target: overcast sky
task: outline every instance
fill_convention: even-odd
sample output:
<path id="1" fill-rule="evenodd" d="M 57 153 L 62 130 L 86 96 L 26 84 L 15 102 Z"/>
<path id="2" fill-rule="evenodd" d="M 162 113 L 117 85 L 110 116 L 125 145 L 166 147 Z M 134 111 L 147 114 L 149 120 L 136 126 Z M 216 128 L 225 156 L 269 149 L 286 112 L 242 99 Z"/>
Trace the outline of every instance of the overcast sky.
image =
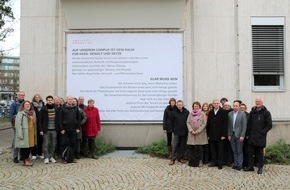
<path id="1" fill-rule="evenodd" d="M 11 0 L 10 3 L 12 6 L 14 14 L 15 20 L 6 24 L 5 27 L 12 27 L 14 30 L 14 32 L 8 36 L 5 40 L 5 42 L 0 42 L 0 48 L 1 50 L 5 50 L 4 54 L 7 55 L 15 56 L 19 56 L 20 54 L 20 0 Z"/>

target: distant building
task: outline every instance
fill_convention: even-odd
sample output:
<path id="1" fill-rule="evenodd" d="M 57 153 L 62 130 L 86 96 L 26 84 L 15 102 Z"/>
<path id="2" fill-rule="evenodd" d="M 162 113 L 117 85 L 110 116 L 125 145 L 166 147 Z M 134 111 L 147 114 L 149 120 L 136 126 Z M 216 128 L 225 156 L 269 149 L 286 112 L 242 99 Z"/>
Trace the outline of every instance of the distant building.
<path id="1" fill-rule="evenodd" d="M 0 59 L 0 93 L 1 95 L 0 100 L 9 100 L 13 99 L 14 95 L 18 90 L 19 92 L 19 67 L 20 61 L 19 57 L 5 56 L 1 56 Z"/>

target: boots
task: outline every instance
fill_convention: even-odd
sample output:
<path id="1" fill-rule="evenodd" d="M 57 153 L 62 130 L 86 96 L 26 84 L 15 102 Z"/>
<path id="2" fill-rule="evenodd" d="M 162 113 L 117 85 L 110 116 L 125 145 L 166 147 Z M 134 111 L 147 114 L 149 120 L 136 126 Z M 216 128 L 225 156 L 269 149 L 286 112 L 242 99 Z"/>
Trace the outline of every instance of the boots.
<path id="1" fill-rule="evenodd" d="M 168 146 L 168 156 L 169 154 L 168 158 L 171 159 L 172 155 L 172 146 Z"/>
<path id="2" fill-rule="evenodd" d="M 89 156 L 94 159 L 97 159 L 95 149 L 96 151 L 95 139 L 89 139 Z"/>

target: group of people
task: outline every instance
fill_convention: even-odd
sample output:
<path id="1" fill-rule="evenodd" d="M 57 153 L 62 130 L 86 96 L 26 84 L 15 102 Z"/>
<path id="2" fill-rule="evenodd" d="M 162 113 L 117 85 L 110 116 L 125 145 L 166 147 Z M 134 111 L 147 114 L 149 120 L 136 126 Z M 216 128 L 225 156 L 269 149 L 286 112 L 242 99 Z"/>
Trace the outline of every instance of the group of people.
<path id="1" fill-rule="evenodd" d="M 189 166 L 197 167 L 209 163 L 208 167 L 217 167 L 221 170 L 225 164 L 236 170 L 253 171 L 256 162 L 258 169 L 257 173 L 262 175 L 264 163 L 264 149 L 266 145 L 267 132 L 272 128 L 272 121 L 271 114 L 263 104 L 262 98 L 258 97 L 255 100 L 255 105 L 248 114 L 247 107 L 241 100 L 235 100 L 232 105 L 228 102 L 227 98 L 218 99 L 214 99 L 211 104 L 205 103 L 202 104 L 197 101 L 193 102 L 192 107 L 190 111 L 185 108 L 182 101 L 171 98 L 164 112 L 163 123 L 163 129 L 167 136 L 167 142 L 169 158 L 171 159 L 169 165 L 174 165 L 176 160 L 181 163 L 185 163 L 184 159 L 184 154 L 186 150 L 186 143 L 189 151 Z M 172 136 L 174 136 L 174 143 L 172 149 Z"/>
<path id="2" fill-rule="evenodd" d="M 11 123 L 14 130 L 14 137 L 12 145 L 13 163 L 19 163 L 19 160 L 23 161 L 23 166 L 32 166 L 33 164 L 30 159 L 30 154 L 32 160 L 43 159 L 45 164 L 52 163 L 56 163 L 56 156 L 60 157 L 62 163 L 66 164 L 67 162 L 64 156 L 65 149 L 69 146 L 73 153 L 72 156 L 72 161 L 76 163 L 82 153 L 85 157 L 88 157 L 96 159 L 96 148 L 95 139 L 101 129 L 101 125 L 99 111 L 94 105 L 94 100 L 89 98 L 87 107 L 84 103 L 84 97 L 80 96 L 78 99 L 71 96 L 67 96 L 66 101 L 58 97 L 54 97 L 50 95 L 46 97 L 46 105 L 39 94 L 35 94 L 32 99 L 32 101 L 25 100 L 25 92 L 19 91 L 15 100 L 11 105 L 9 114 Z"/>

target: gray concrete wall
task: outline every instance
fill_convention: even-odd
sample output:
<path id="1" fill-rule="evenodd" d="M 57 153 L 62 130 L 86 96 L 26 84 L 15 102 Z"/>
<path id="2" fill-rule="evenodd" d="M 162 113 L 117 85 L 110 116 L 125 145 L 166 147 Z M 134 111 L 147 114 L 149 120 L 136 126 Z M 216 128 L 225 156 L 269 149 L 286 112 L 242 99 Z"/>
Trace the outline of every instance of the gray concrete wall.
<path id="1" fill-rule="evenodd" d="M 117 147 L 138 147 L 151 144 L 152 142 L 157 141 L 161 139 L 166 139 L 166 135 L 163 131 L 162 125 L 158 124 L 151 125 L 149 124 L 141 124 L 135 125 L 137 124 L 115 125 L 110 125 L 104 124 L 106 125 L 102 125 L 102 129 L 99 137 L 103 139 L 106 142 L 112 144 Z M 267 146 L 276 142 L 280 139 L 284 139 L 288 145 L 290 142 L 290 123 L 283 121 L 273 121 L 273 128 L 268 132 L 267 139 Z"/>
<path id="2" fill-rule="evenodd" d="M 264 104 L 271 112 L 274 120 L 282 120 L 285 122 L 276 122 L 268 137 L 268 142 L 272 143 L 282 137 L 289 143 L 289 133 L 290 119 L 287 106 L 290 102 L 290 84 L 289 80 L 290 72 L 288 66 L 290 54 L 290 39 L 286 37 L 290 35 L 290 14 L 289 10 L 290 4 L 289 0 L 245 0 L 241 1 L 225 0 L 186 0 L 181 27 L 175 30 L 184 32 L 185 39 L 184 92 L 185 105 L 189 108 L 194 99 L 203 102 L 209 102 L 215 98 L 228 97 L 230 101 L 238 98 L 244 101 L 249 107 L 253 106 L 255 97 L 260 96 L 264 98 Z M 44 96 L 49 94 L 62 96 L 66 96 L 66 44 L 65 33 L 69 30 L 64 13 L 63 5 L 60 0 L 21 0 L 21 9 L 20 80 L 20 90 L 26 91 L 26 99 L 31 99 L 36 92 Z M 284 16 L 286 21 L 285 30 L 286 34 L 285 49 L 286 56 L 285 67 L 285 91 L 254 91 L 252 81 L 251 16 Z M 120 147 L 133 147 L 145 145 L 161 138 L 165 138 L 161 125 L 149 124 L 141 124 L 135 125 L 127 124 L 125 125 L 103 125 L 101 136 L 106 141 Z M 100 28 L 93 28 L 89 31 L 101 32 Z M 128 31 L 125 27 L 121 30 Z"/>

